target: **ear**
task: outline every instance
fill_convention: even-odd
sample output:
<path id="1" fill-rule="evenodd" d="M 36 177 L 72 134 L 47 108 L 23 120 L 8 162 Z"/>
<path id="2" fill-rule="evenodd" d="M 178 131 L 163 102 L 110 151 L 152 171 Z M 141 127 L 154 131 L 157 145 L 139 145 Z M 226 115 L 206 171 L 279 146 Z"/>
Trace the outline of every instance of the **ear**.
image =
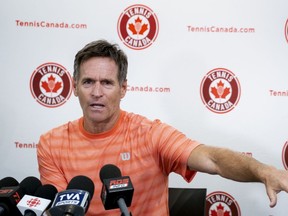
<path id="1" fill-rule="evenodd" d="M 78 96 L 77 82 L 76 82 L 74 78 L 72 81 L 73 88 L 73 92 L 76 97 Z"/>
<path id="2" fill-rule="evenodd" d="M 127 88 L 127 80 L 123 81 L 123 82 L 121 86 L 121 99 L 124 98 L 125 94 L 126 96 Z"/>

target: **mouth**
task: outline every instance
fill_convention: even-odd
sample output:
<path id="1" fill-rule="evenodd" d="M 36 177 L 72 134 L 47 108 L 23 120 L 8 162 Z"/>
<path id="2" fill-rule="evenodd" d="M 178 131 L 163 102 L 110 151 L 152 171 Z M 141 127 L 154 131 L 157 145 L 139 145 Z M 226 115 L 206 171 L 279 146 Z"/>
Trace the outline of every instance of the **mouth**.
<path id="1" fill-rule="evenodd" d="M 90 106 L 91 108 L 96 110 L 103 109 L 105 107 L 104 104 L 98 103 L 94 103 L 90 104 Z"/>

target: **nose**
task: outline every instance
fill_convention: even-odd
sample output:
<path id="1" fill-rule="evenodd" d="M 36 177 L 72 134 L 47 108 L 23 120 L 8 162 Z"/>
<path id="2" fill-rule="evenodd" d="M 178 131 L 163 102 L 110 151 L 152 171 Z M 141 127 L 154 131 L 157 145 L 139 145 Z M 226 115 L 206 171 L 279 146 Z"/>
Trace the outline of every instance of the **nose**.
<path id="1" fill-rule="evenodd" d="M 93 86 L 91 93 L 92 96 L 97 97 L 101 97 L 103 94 L 102 87 L 100 83 L 101 82 L 95 82 L 95 84 Z"/>

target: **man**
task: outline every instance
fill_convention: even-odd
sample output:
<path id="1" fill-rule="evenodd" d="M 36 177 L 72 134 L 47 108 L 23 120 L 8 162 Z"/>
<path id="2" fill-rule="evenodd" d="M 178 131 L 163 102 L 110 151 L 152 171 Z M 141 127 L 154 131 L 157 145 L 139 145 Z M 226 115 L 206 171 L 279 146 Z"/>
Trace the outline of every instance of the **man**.
<path id="1" fill-rule="evenodd" d="M 68 183 L 74 176 L 84 175 L 92 179 L 95 185 L 95 191 L 87 215 L 119 215 L 119 209 L 113 210 L 105 210 L 101 202 L 100 195 L 102 184 L 98 174 L 105 164 L 113 164 L 119 167 L 123 176 L 129 176 L 134 186 L 134 194 L 132 204 L 129 208 L 133 215 L 169 215 L 167 198 L 168 194 L 168 175 L 172 172 L 180 174 L 186 181 L 190 182 L 197 171 L 213 174 L 217 174 L 229 179 L 242 182 L 261 182 L 265 184 L 271 207 L 275 206 L 277 201 L 277 193 L 283 190 L 288 192 L 288 173 L 283 170 L 278 170 L 274 167 L 263 164 L 250 157 L 227 149 L 208 146 L 190 139 L 174 128 L 158 120 L 152 121 L 142 116 L 121 110 L 120 101 L 125 96 L 127 89 L 127 70 L 128 64 L 126 55 L 119 48 L 116 44 L 111 44 L 103 40 L 88 43 L 75 57 L 73 78 L 74 93 L 79 100 L 83 113 L 83 117 L 53 129 L 41 136 L 37 151 L 41 183 L 55 185 L 59 191 L 64 191 Z"/>

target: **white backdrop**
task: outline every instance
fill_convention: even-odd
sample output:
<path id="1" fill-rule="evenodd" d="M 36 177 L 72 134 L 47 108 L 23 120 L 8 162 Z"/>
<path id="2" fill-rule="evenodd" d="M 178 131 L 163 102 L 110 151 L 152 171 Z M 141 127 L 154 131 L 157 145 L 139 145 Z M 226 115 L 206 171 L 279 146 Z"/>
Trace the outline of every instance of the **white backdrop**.
<path id="1" fill-rule="evenodd" d="M 264 1 L 231 1 L 226 0 L 214 1 L 210 0 L 198 1 L 110 1 L 86 0 L 82 1 L 66 0 L 59 1 L 13 0 L 0 0 L 0 24 L 1 32 L 0 49 L 1 82 L 0 145 L 0 179 L 10 175 L 20 181 L 30 175 L 39 177 L 36 155 L 36 147 L 40 135 L 50 129 L 82 115 L 77 99 L 72 95 L 66 98 L 67 102 L 57 107 L 44 106 L 37 102 L 30 89 L 30 80 L 35 70 L 42 64 L 55 63 L 65 67 L 72 77 L 74 54 L 90 41 L 103 38 L 119 44 L 127 54 L 129 59 L 128 81 L 130 85 L 128 93 L 122 102 L 122 109 L 144 115 L 152 119 L 157 118 L 174 126 L 192 138 L 208 144 L 226 147 L 248 154 L 261 161 L 285 170 L 286 160 L 281 158 L 287 141 L 288 73 L 288 43 L 287 38 L 288 0 Z M 192 183 L 188 184 L 179 176 L 172 174 L 170 178 L 170 185 L 180 187 L 206 187 L 208 193 L 229 194 L 239 206 L 239 213 L 232 212 L 228 204 L 222 203 L 232 216 L 282 216 L 287 215 L 288 194 L 280 193 L 277 206 L 270 210 L 264 187 L 260 184 L 238 183 L 215 176 L 198 173 Z M 202 89 L 201 84 L 210 70 L 231 70 L 240 84 L 237 88 L 239 100 L 233 109 L 222 114 L 207 108 L 202 99 L 203 94 L 209 94 L 210 88 Z M 156 20 L 155 33 L 150 46 L 139 49 L 127 46 L 120 36 L 118 23 L 128 7 L 149 8 L 152 15 L 148 18 L 140 14 L 142 25 L 148 24 L 148 29 L 140 37 L 152 30 L 151 19 Z M 235 93 L 235 86 L 222 79 L 224 87 Z M 219 80 L 209 87 L 217 87 Z M 67 25 L 75 28 L 62 28 Z M 133 24 L 132 18 L 127 24 Z M 229 95 L 222 100 L 229 100 Z M 144 91 L 149 88 L 155 91 Z"/>

